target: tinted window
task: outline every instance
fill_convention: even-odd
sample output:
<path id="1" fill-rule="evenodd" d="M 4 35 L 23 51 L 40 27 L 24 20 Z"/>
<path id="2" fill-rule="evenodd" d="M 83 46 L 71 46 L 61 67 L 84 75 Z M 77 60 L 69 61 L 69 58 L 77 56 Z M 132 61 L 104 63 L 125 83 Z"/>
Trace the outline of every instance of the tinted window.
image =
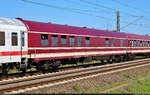
<path id="1" fill-rule="evenodd" d="M 123 47 L 123 41 L 124 40 L 120 39 L 120 46 Z"/>
<path id="2" fill-rule="evenodd" d="M 87 37 L 86 36 L 85 41 L 86 46 L 90 46 L 90 39 L 91 38 Z"/>
<path id="3" fill-rule="evenodd" d="M 0 32 L 0 46 L 4 46 L 5 44 L 5 32 Z"/>
<path id="4" fill-rule="evenodd" d="M 140 45 L 140 41 L 138 39 L 137 44 L 138 48 Z"/>
<path id="5" fill-rule="evenodd" d="M 106 47 L 109 47 L 109 39 L 108 38 L 104 39 L 106 40 Z"/>
<path id="6" fill-rule="evenodd" d="M 145 45 L 145 41 L 143 41 L 143 48 Z"/>
<path id="7" fill-rule="evenodd" d="M 145 47 L 147 47 L 147 41 L 145 41 Z"/>
<path id="8" fill-rule="evenodd" d="M 114 47 L 114 39 L 111 39 L 111 46 Z"/>
<path id="9" fill-rule="evenodd" d="M 134 47 L 136 47 L 136 40 L 134 40 Z"/>
<path id="10" fill-rule="evenodd" d="M 130 39 L 130 47 L 132 47 L 132 41 Z"/>
<path id="11" fill-rule="evenodd" d="M 42 34 L 41 37 L 41 45 L 44 46 L 48 46 L 48 34 Z"/>
<path id="12" fill-rule="evenodd" d="M 142 47 L 142 41 L 140 41 L 140 47 Z"/>
<path id="13" fill-rule="evenodd" d="M 69 38 L 70 44 L 70 46 L 75 46 L 75 37 L 74 36 L 70 36 Z"/>
<path id="14" fill-rule="evenodd" d="M 134 41 L 131 41 L 132 45 L 133 48 L 134 45 Z"/>
<path id="15" fill-rule="evenodd" d="M 150 44 L 148 40 L 147 45 L 149 48 L 149 44 Z"/>
<path id="16" fill-rule="evenodd" d="M 58 36 L 56 35 L 52 35 L 52 46 L 58 46 Z"/>
<path id="17" fill-rule="evenodd" d="M 17 33 L 12 33 L 12 46 L 17 46 L 18 44 L 18 37 Z"/>
<path id="18" fill-rule="evenodd" d="M 61 46 L 67 46 L 67 37 L 65 36 L 61 36 Z"/>
<path id="19" fill-rule="evenodd" d="M 21 45 L 24 46 L 25 46 L 25 33 L 23 32 L 21 32 Z"/>
<path id="20" fill-rule="evenodd" d="M 77 46 L 82 46 L 82 37 L 77 37 Z"/>
<path id="21" fill-rule="evenodd" d="M 126 46 L 128 46 L 128 40 L 126 40 Z"/>

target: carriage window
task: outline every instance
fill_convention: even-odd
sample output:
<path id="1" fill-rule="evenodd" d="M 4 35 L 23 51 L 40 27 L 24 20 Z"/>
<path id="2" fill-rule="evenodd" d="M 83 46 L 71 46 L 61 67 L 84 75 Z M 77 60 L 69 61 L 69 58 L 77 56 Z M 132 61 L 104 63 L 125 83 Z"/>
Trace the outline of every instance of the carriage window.
<path id="1" fill-rule="evenodd" d="M 25 33 L 23 32 L 21 32 L 21 45 L 24 46 L 25 46 Z"/>
<path id="2" fill-rule="evenodd" d="M 128 46 L 128 40 L 126 40 L 126 46 Z"/>
<path id="3" fill-rule="evenodd" d="M 124 40 L 120 39 L 120 46 L 123 47 L 123 41 Z"/>
<path id="4" fill-rule="evenodd" d="M 142 41 L 140 41 L 140 47 L 142 47 Z"/>
<path id="5" fill-rule="evenodd" d="M 90 46 L 90 39 L 91 38 L 87 37 L 86 36 L 85 41 L 86 46 Z"/>
<path id="6" fill-rule="evenodd" d="M 137 46 L 140 47 L 140 41 L 138 39 L 137 43 Z"/>
<path id="7" fill-rule="evenodd" d="M 106 40 L 106 47 L 109 47 L 109 39 L 108 38 L 104 39 Z"/>
<path id="8" fill-rule="evenodd" d="M 77 46 L 82 46 L 82 37 L 77 37 Z"/>
<path id="9" fill-rule="evenodd" d="M 134 47 L 136 47 L 136 40 L 134 40 Z"/>
<path id="10" fill-rule="evenodd" d="M 145 47 L 147 47 L 147 41 L 145 41 Z"/>
<path id="11" fill-rule="evenodd" d="M 44 46 L 48 46 L 48 34 L 41 34 L 41 45 Z"/>
<path id="12" fill-rule="evenodd" d="M 18 44 L 18 38 L 17 33 L 12 33 L 12 46 L 17 46 Z"/>
<path id="13" fill-rule="evenodd" d="M 145 45 L 145 41 L 143 41 L 143 48 Z"/>
<path id="14" fill-rule="evenodd" d="M 58 36 L 56 35 L 52 35 L 52 46 L 58 46 Z"/>
<path id="15" fill-rule="evenodd" d="M 111 46 L 114 47 L 114 39 L 111 39 Z"/>
<path id="16" fill-rule="evenodd" d="M 5 32 L 0 32 L 0 46 L 4 46 L 5 44 Z"/>
<path id="17" fill-rule="evenodd" d="M 132 41 L 130 39 L 130 47 L 132 47 Z"/>
<path id="18" fill-rule="evenodd" d="M 63 35 L 61 37 L 61 46 L 67 46 L 67 37 Z"/>
<path id="19" fill-rule="evenodd" d="M 150 42 L 148 40 L 147 47 L 149 47 L 150 46 Z"/>
<path id="20" fill-rule="evenodd" d="M 74 36 L 70 36 L 69 38 L 70 44 L 70 46 L 75 46 L 75 37 Z"/>

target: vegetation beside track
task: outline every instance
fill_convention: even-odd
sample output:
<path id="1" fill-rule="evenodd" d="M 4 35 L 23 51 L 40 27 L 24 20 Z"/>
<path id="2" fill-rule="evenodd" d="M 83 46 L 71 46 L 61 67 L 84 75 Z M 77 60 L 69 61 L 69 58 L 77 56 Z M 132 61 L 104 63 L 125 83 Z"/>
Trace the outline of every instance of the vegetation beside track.
<path id="1" fill-rule="evenodd" d="M 112 94 L 117 93 L 117 94 L 124 93 L 128 93 L 126 94 L 131 93 L 144 94 L 149 94 L 150 92 L 150 72 L 148 73 L 149 77 L 148 77 L 143 80 L 134 80 L 130 85 L 123 87 L 119 89 L 117 89 L 113 91 L 109 92 Z"/>
<path id="2" fill-rule="evenodd" d="M 75 88 L 78 88 L 77 92 L 82 93 L 87 93 L 87 92 L 89 93 L 93 93 L 95 94 L 102 93 L 106 90 L 114 88 L 118 86 L 119 86 L 130 83 L 128 86 L 124 86 L 121 88 L 114 90 L 110 92 L 107 93 L 112 94 L 126 94 L 131 93 L 144 94 L 142 93 L 147 94 L 149 94 L 150 92 L 150 72 L 145 72 L 145 73 L 138 75 L 132 75 L 127 73 L 125 76 L 127 79 L 128 80 L 124 81 L 115 82 L 100 88 L 97 87 L 96 89 L 90 88 L 91 89 L 86 92 L 83 91 L 81 90 L 77 87 Z"/>

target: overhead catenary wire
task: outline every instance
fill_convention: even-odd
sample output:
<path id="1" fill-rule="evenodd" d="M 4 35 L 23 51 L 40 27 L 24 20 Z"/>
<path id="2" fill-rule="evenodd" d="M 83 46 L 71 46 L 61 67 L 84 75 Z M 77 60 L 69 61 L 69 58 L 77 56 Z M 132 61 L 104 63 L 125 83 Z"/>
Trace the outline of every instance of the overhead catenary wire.
<path id="1" fill-rule="evenodd" d="M 36 5 L 42 6 L 49 7 L 61 10 L 63 10 L 75 13 L 86 15 L 96 17 L 104 20 L 111 21 L 115 21 L 115 19 L 112 19 L 105 17 L 97 15 L 92 14 L 90 13 L 94 11 L 84 10 L 74 8 L 70 8 L 59 6 L 48 4 L 37 2 L 30 0 L 20 0 L 27 3 L 30 3 Z M 129 23 L 131 25 L 129 22 L 120 22 L 123 23 Z M 135 26 L 137 25 L 135 24 L 131 23 Z"/>
<path id="2" fill-rule="evenodd" d="M 112 1 L 117 3 L 123 6 L 134 9 L 134 10 L 139 11 L 145 13 L 145 12 L 148 13 L 149 13 L 149 12 L 136 7 L 130 6 L 129 4 L 123 3 L 122 3 L 118 0 L 112 0 Z"/>
<path id="3" fill-rule="evenodd" d="M 122 3 L 118 0 L 112 0 L 112 1 L 117 3 L 123 6 L 134 9 L 134 10 L 139 11 L 145 13 L 149 13 L 149 12 L 136 7 L 134 7 L 124 3 Z M 150 21 L 150 19 L 144 17 L 143 20 L 145 20 Z"/>
<path id="4" fill-rule="evenodd" d="M 88 1 L 84 0 L 79 0 L 82 2 L 86 3 L 90 5 L 92 5 L 103 8 L 109 10 L 111 10 L 115 12 L 118 10 L 113 8 L 112 8 L 102 5 L 101 4 Z M 132 17 L 139 17 L 141 16 L 137 16 L 123 11 L 119 11 L 122 13 L 128 15 Z"/>
<path id="5" fill-rule="evenodd" d="M 111 12 L 113 11 L 109 12 L 103 10 L 103 9 L 96 6 L 91 5 L 84 3 L 80 2 L 80 3 L 75 1 L 69 0 L 63 0 L 66 2 L 72 3 L 72 4 L 76 3 L 76 4 L 90 8 L 92 8 L 92 9 L 100 11 L 99 9 L 101 9 L 103 13 L 111 13 L 116 14 L 116 12 Z"/>
<path id="6" fill-rule="evenodd" d="M 123 29 L 129 26 L 130 25 L 131 25 L 137 21 L 143 18 L 143 16 L 140 17 L 126 25 L 120 28 L 121 29 Z"/>
<path id="7" fill-rule="evenodd" d="M 40 5 L 40 6 L 51 7 L 51 8 L 59 9 L 59 10 L 65 10 L 65 11 L 73 12 L 73 13 L 78 13 L 78 14 L 88 15 L 88 16 L 94 16 L 94 17 L 101 18 L 101 19 L 105 19 L 105 20 L 111 20 L 111 21 L 114 21 L 114 19 L 106 18 L 107 17 L 99 16 L 99 15 L 95 15 L 90 13 L 91 11 L 90 10 L 81 10 L 81 9 L 76 9 L 76 8 L 66 8 L 66 7 L 60 7 L 60 6 L 51 5 L 51 4 L 45 4 L 45 3 L 35 2 L 35 1 L 31 1 L 31 0 L 22 0 L 23 2 L 26 2 L 26 3 L 31 3 L 31 4 Z M 93 12 L 93 11 L 92 12 Z"/>

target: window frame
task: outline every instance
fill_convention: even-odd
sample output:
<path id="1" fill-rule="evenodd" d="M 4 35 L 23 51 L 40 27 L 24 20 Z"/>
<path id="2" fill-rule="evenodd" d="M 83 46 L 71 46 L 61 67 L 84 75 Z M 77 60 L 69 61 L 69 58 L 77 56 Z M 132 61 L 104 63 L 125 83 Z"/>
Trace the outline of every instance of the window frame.
<path id="1" fill-rule="evenodd" d="M 109 47 L 110 43 L 109 42 L 109 38 L 105 38 L 105 46 L 108 47 Z"/>
<path id="2" fill-rule="evenodd" d="M 123 41 L 124 43 L 123 39 L 120 39 L 120 47 L 124 47 Z"/>
<path id="3" fill-rule="evenodd" d="M 11 45 L 14 46 L 18 46 L 18 33 L 16 32 L 12 32 L 11 35 Z M 16 41 L 13 40 L 15 39 Z M 14 35 L 15 34 L 17 35 Z M 15 38 L 15 37 L 16 37 L 17 38 Z"/>
<path id="4" fill-rule="evenodd" d="M 79 36 L 77 36 L 77 46 L 80 47 L 81 47 L 83 42 L 81 41 L 83 41 L 83 37 Z"/>
<path id="5" fill-rule="evenodd" d="M 70 47 L 74 47 L 75 45 L 75 36 L 69 36 L 69 45 Z M 74 40 L 71 40 L 72 39 Z"/>
<path id="6" fill-rule="evenodd" d="M 58 35 L 53 35 L 51 36 L 52 42 L 51 46 L 55 47 L 59 46 L 59 42 Z M 53 39 L 56 38 L 55 40 Z"/>
<path id="7" fill-rule="evenodd" d="M 114 44 L 115 41 L 112 37 L 111 42 L 111 47 L 112 47 L 116 46 Z"/>
<path id="8" fill-rule="evenodd" d="M 61 46 L 63 47 L 67 46 L 67 36 L 65 35 L 61 35 Z M 63 41 L 64 39 L 65 43 Z"/>
<path id="9" fill-rule="evenodd" d="M 25 44 L 25 32 L 23 31 L 21 31 L 21 46 L 23 46 L 24 48 Z"/>
<path id="10" fill-rule="evenodd" d="M 47 34 L 41 34 L 41 46 L 48 46 L 49 44 L 48 38 L 50 38 L 48 36 L 50 35 Z M 44 38 L 43 39 L 43 37 L 44 37 Z"/>
<path id="11" fill-rule="evenodd" d="M 85 46 L 88 47 L 90 46 L 90 37 L 85 37 Z"/>
<path id="12" fill-rule="evenodd" d="M 4 31 L 0 31 L 1 34 L 2 32 L 2 38 L 0 35 L 0 46 L 5 46 L 6 44 L 6 36 L 5 38 L 6 33 Z M 2 42 L 2 43 L 1 44 L 1 42 Z"/>

